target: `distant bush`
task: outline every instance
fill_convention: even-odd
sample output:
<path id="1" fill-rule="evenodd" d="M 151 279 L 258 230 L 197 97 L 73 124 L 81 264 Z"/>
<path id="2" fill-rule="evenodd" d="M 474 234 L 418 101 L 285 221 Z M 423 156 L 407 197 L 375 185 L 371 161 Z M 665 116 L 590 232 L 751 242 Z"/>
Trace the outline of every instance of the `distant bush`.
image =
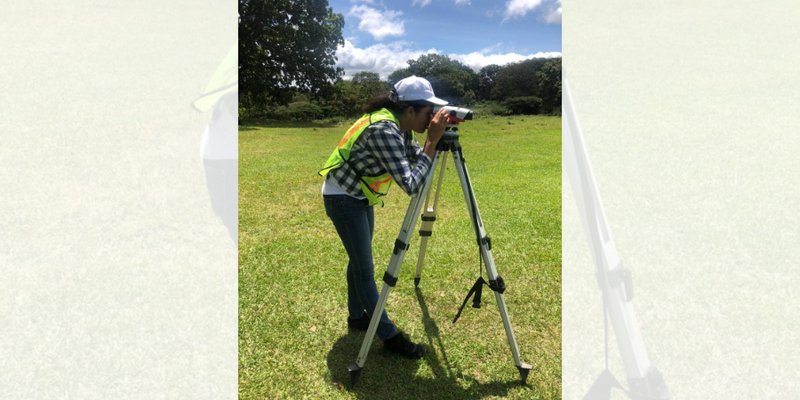
<path id="1" fill-rule="evenodd" d="M 259 108 L 253 107 L 249 109 L 240 108 L 239 113 L 240 119 L 247 120 L 252 119 L 280 121 L 297 121 L 304 122 L 316 120 L 322 120 L 339 122 L 353 120 L 361 115 L 360 110 L 357 114 L 350 110 L 341 103 L 332 101 L 322 102 L 309 101 L 299 96 L 295 96 L 296 101 L 284 106 L 276 105 L 269 105 Z M 504 101 L 483 101 L 470 104 L 455 103 L 455 105 L 469 108 L 473 110 L 476 118 L 487 116 L 527 115 L 544 113 L 549 112 L 543 109 L 542 100 L 535 96 L 510 97 Z M 558 116 L 561 108 L 556 108 L 550 112 Z"/>
<path id="2" fill-rule="evenodd" d="M 295 102 L 289 104 L 286 112 L 288 119 L 295 121 L 308 121 L 320 118 L 324 116 L 324 113 L 321 107 L 315 104 L 307 102 Z"/>
<path id="3" fill-rule="evenodd" d="M 309 121 L 325 117 L 325 112 L 319 105 L 305 101 L 292 102 L 286 106 L 277 106 L 267 107 L 261 114 L 251 116 L 255 118 L 263 118 L 271 120 L 286 121 Z"/>
<path id="4" fill-rule="evenodd" d="M 507 116 L 513 114 L 512 110 L 511 110 L 502 103 L 492 102 L 488 109 L 489 114 L 499 116 Z"/>
<path id="5" fill-rule="evenodd" d="M 526 115 L 537 114 L 540 112 L 543 100 L 535 96 L 524 96 L 522 97 L 512 97 L 505 100 L 503 104 L 506 108 L 510 110 L 512 114 L 521 114 Z"/>
<path id="6" fill-rule="evenodd" d="M 511 115 L 511 111 L 506 107 L 502 104 L 494 101 L 483 101 L 475 104 L 472 108 L 477 118 L 479 118 L 482 116 L 492 116 L 490 115 L 504 116 Z"/>
<path id="7" fill-rule="evenodd" d="M 244 107 L 240 105 L 238 109 L 239 120 L 244 120 L 254 118 L 258 116 L 258 112 L 255 109 L 255 107 L 249 107 L 251 108 Z"/>

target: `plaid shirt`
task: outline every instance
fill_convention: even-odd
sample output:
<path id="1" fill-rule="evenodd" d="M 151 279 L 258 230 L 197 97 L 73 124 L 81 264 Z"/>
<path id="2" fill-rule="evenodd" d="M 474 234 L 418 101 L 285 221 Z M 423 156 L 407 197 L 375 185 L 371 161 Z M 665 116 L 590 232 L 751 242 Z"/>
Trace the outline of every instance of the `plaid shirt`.
<path id="1" fill-rule="evenodd" d="M 366 128 L 353 145 L 350 154 L 350 159 L 340 167 L 329 172 L 329 176 L 333 177 L 343 190 L 354 196 L 363 196 L 360 186 L 359 174 L 356 170 L 365 176 L 376 176 L 388 172 L 396 183 L 409 195 L 417 193 L 422 187 L 427 173 L 432 163 L 428 155 L 424 153 L 416 140 L 410 132 L 402 133 L 397 125 L 390 121 L 382 121 L 373 124 Z"/>

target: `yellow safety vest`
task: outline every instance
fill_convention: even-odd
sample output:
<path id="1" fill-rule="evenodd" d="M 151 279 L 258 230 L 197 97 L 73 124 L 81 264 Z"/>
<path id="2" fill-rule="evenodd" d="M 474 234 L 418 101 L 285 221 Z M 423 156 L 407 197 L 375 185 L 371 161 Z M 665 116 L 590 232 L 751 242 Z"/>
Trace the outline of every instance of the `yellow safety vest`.
<path id="1" fill-rule="evenodd" d="M 398 125 L 397 119 L 392 112 L 384 108 L 372 113 L 365 114 L 354 123 L 347 131 L 329 157 L 324 166 L 319 172 L 320 176 L 325 176 L 330 171 L 340 167 L 349 161 L 352 148 L 356 141 L 364 130 L 372 124 L 382 121 L 391 121 Z M 388 172 L 377 176 L 360 176 L 360 184 L 362 192 L 368 200 L 370 205 L 384 203 L 379 198 L 387 193 L 392 182 L 391 176 Z"/>

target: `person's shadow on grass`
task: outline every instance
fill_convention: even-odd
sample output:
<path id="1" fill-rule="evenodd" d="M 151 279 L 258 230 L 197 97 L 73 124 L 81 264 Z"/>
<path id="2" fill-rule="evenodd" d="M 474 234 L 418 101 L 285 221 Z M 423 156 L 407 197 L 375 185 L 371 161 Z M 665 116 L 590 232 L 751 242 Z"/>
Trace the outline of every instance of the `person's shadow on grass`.
<path id="1" fill-rule="evenodd" d="M 339 338 L 334 344 L 327 357 L 327 363 L 332 383 L 341 390 L 347 390 L 357 395 L 358 399 L 413 399 L 417 400 L 434 399 L 472 399 L 490 396 L 506 396 L 510 388 L 523 385 L 519 380 L 500 382 L 483 383 L 452 368 L 441 340 L 438 326 L 430 317 L 425 300 L 420 290 L 416 288 L 416 296 L 422 312 L 423 323 L 425 331 L 427 352 L 421 360 L 411 360 L 399 357 L 386 351 L 378 339 L 374 339 L 367 361 L 355 387 L 351 387 L 350 375 L 346 367 L 354 363 L 364 337 L 362 332 L 351 332 Z M 415 376 L 417 371 L 423 363 L 428 364 L 434 377 L 429 379 Z M 528 381 L 528 388 L 531 384 L 531 376 Z M 434 351 L 435 345 L 439 352 Z"/>

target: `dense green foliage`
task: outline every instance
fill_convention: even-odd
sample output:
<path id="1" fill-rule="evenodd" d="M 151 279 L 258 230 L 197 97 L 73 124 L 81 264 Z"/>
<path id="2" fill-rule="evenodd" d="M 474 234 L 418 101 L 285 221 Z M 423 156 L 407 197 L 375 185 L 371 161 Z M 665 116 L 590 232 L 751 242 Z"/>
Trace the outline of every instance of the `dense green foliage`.
<path id="1" fill-rule="evenodd" d="M 433 233 L 428 242 L 420 290 L 415 292 L 413 280 L 420 240 L 415 232 L 387 306 L 388 315 L 416 341 L 422 342 L 429 350 L 422 360 L 414 361 L 387 355 L 378 339 L 374 342 L 356 390 L 343 388 L 350 382 L 346 367 L 355 361 L 364 335 L 360 332 L 348 332 L 346 325 L 346 254 L 330 220 L 325 214 L 320 192 L 321 178 L 316 174 L 350 122 L 339 125 L 328 124 L 273 122 L 268 125 L 242 125 L 239 130 L 239 399 L 268 399 L 561 399 L 561 118 L 549 116 L 486 117 L 482 114 L 460 126 L 461 142 L 474 191 L 487 234 L 491 236 L 493 259 L 507 286 L 505 300 L 523 360 L 533 366 L 526 386 L 520 385 L 494 296 L 484 287 L 482 308 L 465 308 L 457 324 L 450 322 L 480 270 L 477 247 L 452 158 L 448 157 Z M 384 207 L 376 207 L 373 252 L 378 290 L 410 199 L 397 187 L 391 188 Z"/>
<path id="2" fill-rule="evenodd" d="M 342 80 L 342 68 L 335 67 L 337 46 L 342 43 L 343 16 L 332 12 L 326 0 L 278 0 L 267 2 L 263 0 L 240 0 L 239 53 L 240 116 L 244 119 L 256 118 L 278 120 L 309 120 L 321 117 L 352 117 L 360 114 L 362 106 L 370 97 L 387 92 L 394 83 L 410 75 L 422 76 L 430 81 L 437 96 L 459 106 L 474 107 L 480 106 L 496 115 L 529 114 L 561 115 L 561 58 L 545 59 L 531 59 L 505 65 L 489 65 L 476 72 L 463 63 L 441 54 L 425 54 L 407 61 L 408 66 L 393 72 L 383 81 L 377 73 L 365 71 L 355 73 L 350 80 Z M 310 105 L 289 104 L 301 101 Z M 304 109 L 310 113 L 304 118 L 302 113 Z M 304 100 L 297 100 L 297 95 L 302 95 Z"/>
<path id="3" fill-rule="evenodd" d="M 333 116 L 354 116 L 359 113 L 362 106 L 365 100 L 377 95 L 388 92 L 392 87 L 386 82 L 381 80 L 377 73 L 369 72 L 361 72 L 354 74 L 351 81 L 339 80 L 334 83 L 332 92 L 329 96 L 321 101 L 328 117 Z"/>
<path id="4" fill-rule="evenodd" d="M 333 13 L 326 0 L 239 0 L 239 75 L 240 105 L 248 110 L 269 105 L 286 105 L 296 91 L 321 96 L 330 88 L 330 82 L 340 77 L 344 71 L 335 66 L 335 52 L 338 44 L 343 44 L 342 31 L 344 20 L 342 15 Z"/>
<path id="5" fill-rule="evenodd" d="M 522 96 L 520 97 L 512 97 L 507 99 L 503 102 L 504 106 L 508 109 L 511 114 L 538 114 L 542 106 L 542 99 L 535 96 Z"/>

